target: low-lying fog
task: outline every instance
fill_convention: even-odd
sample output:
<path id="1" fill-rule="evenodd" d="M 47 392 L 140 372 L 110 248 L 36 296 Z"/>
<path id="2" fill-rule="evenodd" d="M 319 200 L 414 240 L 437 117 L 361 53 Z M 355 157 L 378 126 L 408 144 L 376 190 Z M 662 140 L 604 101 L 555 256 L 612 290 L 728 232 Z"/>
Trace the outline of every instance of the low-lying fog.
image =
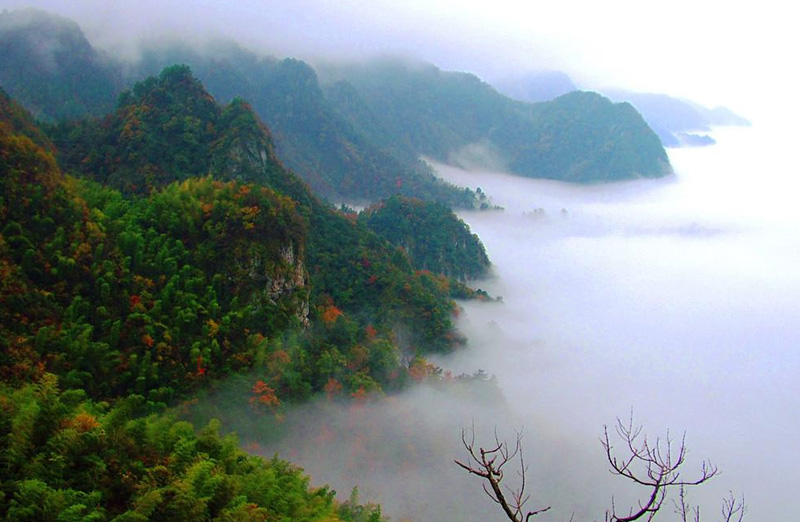
<path id="1" fill-rule="evenodd" d="M 685 431 L 689 453 L 683 477 L 690 480 L 708 457 L 723 473 L 690 494 L 690 500 L 702 506 L 702 520 L 719 521 L 720 501 L 729 491 L 746 496 L 750 522 L 789 520 L 791 492 L 800 477 L 800 207 L 794 200 L 797 193 L 785 180 L 794 166 L 781 163 L 780 144 L 755 129 L 717 130 L 718 146 L 669 151 L 677 176 L 671 179 L 585 187 L 437 166 L 442 176 L 463 186 L 480 187 L 506 210 L 461 215 L 484 242 L 495 266 L 495 277 L 477 284 L 503 299 L 502 303 L 465 302 L 460 327 L 470 338 L 467 350 L 434 362 L 456 374 L 480 369 L 497 376 L 505 401 L 483 396 L 485 391 L 418 389 L 384 403 L 339 411 L 327 407 L 290 415 L 285 426 L 297 432 L 269 448 L 303 465 L 316 482 L 329 482 L 344 496 L 357 484 L 364 500 L 380 501 L 393 520 L 501 520 L 504 514 L 482 493 L 480 482 L 456 467 L 451 460 L 464 456 L 459 433 L 473 422 L 484 445 L 495 425 L 503 436 L 523 427 L 533 506 L 554 506 L 539 520 L 601 520 L 614 494 L 619 509 L 631 502 L 631 487 L 610 476 L 599 438 L 605 425 L 633 414 L 652 437 L 670 431 L 676 439 Z M 665 504 L 660 520 L 675 520 L 672 504 Z M 326 429 L 303 427 L 306 413 Z"/>

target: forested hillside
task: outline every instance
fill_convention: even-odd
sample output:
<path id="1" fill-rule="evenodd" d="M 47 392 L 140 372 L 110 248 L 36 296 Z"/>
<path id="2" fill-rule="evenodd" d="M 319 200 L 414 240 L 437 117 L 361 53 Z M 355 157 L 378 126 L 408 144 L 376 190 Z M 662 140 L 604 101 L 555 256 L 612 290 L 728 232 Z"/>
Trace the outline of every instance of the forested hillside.
<path id="1" fill-rule="evenodd" d="M 200 430 L 169 415 L 148 415 L 142 396 L 132 395 L 113 404 L 92 402 L 80 391 L 60 391 L 55 375 L 45 374 L 38 379 L 15 389 L 0 382 L 0 457 L 3 463 L 0 487 L 0 519 L 10 521 L 176 522 L 217 521 L 259 522 L 279 520 L 378 522 L 382 520 L 380 507 L 335 501 L 335 493 L 326 487 L 312 487 L 302 470 L 276 457 L 269 460 L 249 455 L 240 449 L 234 435 L 221 436 L 219 424 L 213 422 Z"/>
<path id="2" fill-rule="evenodd" d="M 671 173 L 669 161 L 659 139 L 630 104 L 614 104 L 595 93 L 573 92 L 549 102 L 531 104 L 510 100 L 472 74 L 443 71 L 432 65 L 413 63 L 400 60 L 383 60 L 370 63 L 326 68 L 327 96 L 356 127 L 373 130 L 380 126 L 381 135 L 374 131 L 372 137 L 386 146 L 394 142 L 407 149 L 446 163 L 458 160 L 459 153 L 469 145 L 479 144 L 491 155 L 504 161 L 505 167 L 520 175 L 577 182 L 600 182 L 645 177 L 659 177 Z M 352 89 L 358 94 L 368 110 L 354 106 Z"/>
<path id="3" fill-rule="evenodd" d="M 247 99 L 269 127 L 274 136 L 277 154 L 288 167 L 303 177 L 317 194 L 335 201 L 373 201 L 395 194 L 419 197 L 462 208 L 473 208 L 479 204 L 472 190 L 460 189 L 437 179 L 430 168 L 415 156 L 399 156 L 395 147 L 380 147 L 358 127 L 352 125 L 338 114 L 323 95 L 315 71 L 301 60 L 264 58 L 233 44 L 217 43 L 198 50 L 186 45 L 177 44 L 147 48 L 137 69 L 139 75 L 154 74 L 167 66 L 177 63 L 188 63 L 213 95 L 224 103 L 238 96 Z"/>
<path id="4" fill-rule="evenodd" d="M 473 76 L 442 72 L 432 67 L 351 70 L 323 88 L 314 69 L 301 61 L 261 58 L 234 45 L 200 50 L 167 45 L 144 53 L 140 62 L 123 65 L 94 50 L 76 24 L 35 10 L 0 14 L 0 86 L 0 124 L 0 520 L 106 521 L 238 520 L 381 521 L 379 508 L 335 501 L 332 490 L 312 487 L 300 470 L 279 459 L 263 460 L 246 455 L 218 422 L 204 428 L 183 422 L 199 395 L 229 387 L 251 415 L 280 422 L 289 407 L 321 397 L 341 402 L 376 400 L 428 378 L 449 385 L 460 380 L 428 363 L 426 355 L 455 351 L 464 341 L 454 327 L 458 298 L 488 297 L 463 282 L 486 274 L 490 264 L 482 243 L 450 209 L 481 206 L 481 194 L 438 182 L 418 155 L 447 159 L 475 142 L 502 152 L 516 172 L 581 182 L 663 174 L 668 168 L 634 110 L 584 92 L 538 106 L 511 102 Z M 362 213 L 327 203 L 312 187 L 329 197 L 370 202 Z M 492 385 L 483 373 L 472 378 Z M 200 78 L 185 63 L 197 64 Z"/>
<path id="5" fill-rule="evenodd" d="M 451 314 L 455 311 L 446 277 L 415 270 L 409 257 L 354 219 L 325 205 L 275 159 L 269 134 L 243 100 L 219 107 L 186 67 L 177 66 L 140 83 L 121 96 L 117 110 L 109 116 L 52 126 L 49 138 L 5 92 L 0 95 L 0 320 L 3 462 L 1 516 L 7 519 L 83 516 L 93 520 L 197 520 L 265 520 L 280 517 L 326 520 L 380 519 L 379 510 L 335 503 L 330 491 L 312 489 L 298 471 L 280 460 L 265 462 L 245 456 L 231 439 L 220 439 L 214 426 L 200 433 L 168 416 L 144 417 L 236 373 L 249 382 L 243 400 L 266 416 L 320 393 L 362 396 L 403 387 L 411 374 L 426 366 L 423 354 L 455 347 Z"/>
<path id="6" fill-rule="evenodd" d="M 613 105 L 605 99 L 574 93 L 556 101 L 531 104 L 511 100 L 470 74 L 441 71 L 431 64 L 414 64 L 393 60 L 348 66 L 319 65 L 323 82 L 313 68 L 300 60 L 263 57 L 230 42 L 194 45 L 178 42 L 143 45 L 140 60 L 130 63 L 108 59 L 90 45 L 78 26 L 70 21 L 36 11 L 25 11 L 24 17 L 16 12 L 0 15 L 0 40 L 10 52 L 0 54 L 0 71 L 6 71 L 8 78 L 0 77 L 1 84 L 31 110 L 48 119 L 98 114 L 110 107 L 125 84 L 130 85 L 169 66 L 180 63 L 189 65 L 216 99 L 227 104 L 237 97 L 245 98 L 272 130 L 277 155 L 321 196 L 333 201 L 372 202 L 397 194 L 440 202 L 452 207 L 473 208 L 481 205 L 474 192 L 441 182 L 418 157 L 427 155 L 440 161 L 457 163 L 464 148 L 478 146 L 501 160 L 501 166 L 521 175 L 581 182 L 593 182 L 667 175 L 672 171 L 659 140 L 635 111 L 625 104 Z M 44 35 L 53 40 L 52 53 L 42 57 L 38 42 Z"/>
<path id="7" fill-rule="evenodd" d="M 64 118 L 82 117 L 88 114 L 99 115 L 113 108 L 115 96 L 122 87 L 122 77 L 114 62 L 92 47 L 77 24 L 73 21 L 32 9 L 0 13 L 0 86 L 22 103 L 39 119 L 52 121 Z"/>
<path id="8" fill-rule="evenodd" d="M 490 265 L 489 259 L 483 246 L 478 237 L 471 233 L 465 223 L 454 215 L 444 205 L 396 196 L 366 209 L 359 215 L 359 219 L 365 222 L 368 228 L 406 251 L 417 267 L 464 281 L 478 278 L 485 275 Z"/>
<path id="9" fill-rule="evenodd" d="M 291 347 L 299 354 L 284 370 L 304 376 L 296 386 L 284 383 L 286 397 L 302 398 L 323 388 L 330 378 L 343 380 L 347 389 L 378 388 L 401 370 L 399 347 L 392 342 L 394 327 L 403 326 L 406 355 L 451 349 L 452 303 L 448 298 L 446 280 L 428 272 L 416 272 L 407 256 L 357 222 L 319 202 L 273 155 L 268 133 L 242 100 L 222 108 L 215 104 L 186 67 L 172 67 L 122 96 L 117 112 L 105 118 L 68 124 L 55 129 L 56 143 L 64 143 L 63 166 L 91 182 L 63 177 L 49 152 L 36 152 L 49 161 L 35 179 L 24 178 L 22 167 L 14 167 L 4 181 L 7 196 L 4 231 L 22 288 L 45 286 L 42 305 L 32 306 L 7 301 L 10 314 L 26 314 L 11 326 L 40 345 L 27 363 L 32 367 L 65 338 L 81 338 L 86 347 L 47 356 L 51 371 L 61 367 L 67 382 L 79 383 L 87 375 L 98 377 L 96 398 L 114 395 L 136 384 L 139 393 L 152 393 L 154 400 L 166 400 L 197 378 L 235 371 L 265 357 L 266 341 L 312 320 L 311 334 Z M 349 350 L 367 353 L 374 346 L 377 378 L 368 364 L 347 364 Z M 165 367 L 153 360 L 153 350 L 161 356 Z M 317 364 L 318 356 L 331 361 L 322 367 Z M 73 334 L 61 321 L 69 320 Z M 37 293 L 21 292 L 28 299 Z"/>

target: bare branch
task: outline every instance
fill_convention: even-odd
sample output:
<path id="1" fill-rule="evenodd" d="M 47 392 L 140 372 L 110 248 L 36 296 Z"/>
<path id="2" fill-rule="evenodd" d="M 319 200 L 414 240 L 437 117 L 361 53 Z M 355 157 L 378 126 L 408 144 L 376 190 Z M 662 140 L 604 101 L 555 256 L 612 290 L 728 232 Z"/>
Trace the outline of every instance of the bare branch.
<path id="1" fill-rule="evenodd" d="M 682 479 L 680 469 L 686 457 L 685 433 L 677 445 L 668 431 L 664 439 L 657 438 L 652 442 L 643 434 L 641 426 L 634 426 L 632 414 L 627 424 L 618 419 L 615 431 L 624 448 L 625 456 L 618 457 L 610 438 L 608 427 L 604 427 L 604 435 L 601 441 L 613 474 L 624 477 L 649 490 L 649 496 L 645 502 L 639 502 L 638 508 L 631 508 L 627 516 L 617 514 L 613 501 L 611 510 L 605 515 L 608 522 L 632 522 L 641 518 L 651 520 L 661 508 L 670 488 L 676 487 L 682 490 L 688 486 L 697 486 L 713 478 L 720 471 L 712 464 L 705 461 L 701 464 L 700 474 L 696 479 L 688 480 Z M 689 506 L 684 504 L 686 498 L 682 495 L 679 511 L 684 517 L 684 522 L 688 522 Z"/>
<path id="2" fill-rule="evenodd" d="M 632 414 L 626 423 L 617 418 L 613 440 L 608 427 L 604 426 L 601 442 L 612 474 L 623 477 L 646 489 L 646 496 L 624 515 L 618 513 L 615 498 L 611 498 L 611 508 L 605 512 L 604 522 L 634 522 L 640 520 L 651 522 L 663 506 L 670 491 L 678 489 L 678 500 L 673 502 L 677 514 L 681 522 L 700 522 L 700 509 L 690 505 L 687 499 L 687 488 L 703 484 L 720 473 L 718 468 L 708 461 L 701 462 L 699 474 L 689 479 L 682 476 L 682 467 L 686 460 L 687 452 L 684 433 L 677 442 L 668 431 L 663 438 L 648 439 L 640 426 L 635 425 Z M 475 445 L 474 425 L 467 437 L 467 430 L 462 430 L 462 442 L 468 454 L 466 461 L 454 461 L 464 470 L 483 479 L 483 490 L 492 501 L 500 505 L 511 522 L 530 522 L 531 518 L 550 509 L 550 507 L 525 512 L 524 507 L 531 497 L 525 492 L 527 484 L 526 479 L 528 468 L 525 463 L 522 448 L 522 432 L 517 432 L 513 447 L 500 440 L 495 429 L 495 443 L 489 450 Z M 744 498 L 735 498 L 732 493 L 722 502 L 722 522 L 743 522 L 746 509 Z M 519 459 L 519 486 L 515 488 L 503 482 L 505 476 L 504 469 L 510 462 Z"/>
<path id="3" fill-rule="evenodd" d="M 551 509 L 549 507 L 524 513 L 524 507 L 531 496 L 525 493 L 527 468 L 525 465 L 522 450 L 522 432 L 517 432 L 514 446 L 510 449 L 507 443 L 501 442 L 495 430 L 495 445 L 490 449 L 476 448 L 474 429 L 473 425 L 468 441 L 466 430 L 462 430 L 462 442 L 468 454 L 466 462 L 455 460 L 456 464 L 469 473 L 480 477 L 486 481 L 483 485 L 483 490 L 491 500 L 500 505 L 508 518 L 513 522 L 528 522 L 532 517 Z M 504 478 L 503 468 L 519 456 L 520 468 L 518 472 L 520 479 L 520 487 L 512 488 L 502 482 Z"/>
<path id="4" fill-rule="evenodd" d="M 674 502 L 676 508 L 676 512 L 680 517 L 681 522 L 700 522 L 700 512 L 699 507 L 692 507 L 688 502 L 686 495 L 686 487 L 681 487 L 679 491 L 679 500 Z"/>
<path id="5" fill-rule="evenodd" d="M 730 492 L 727 498 L 723 499 L 722 514 L 722 522 L 742 522 L 747 509 L 744 496 L 738 499 Z"/>

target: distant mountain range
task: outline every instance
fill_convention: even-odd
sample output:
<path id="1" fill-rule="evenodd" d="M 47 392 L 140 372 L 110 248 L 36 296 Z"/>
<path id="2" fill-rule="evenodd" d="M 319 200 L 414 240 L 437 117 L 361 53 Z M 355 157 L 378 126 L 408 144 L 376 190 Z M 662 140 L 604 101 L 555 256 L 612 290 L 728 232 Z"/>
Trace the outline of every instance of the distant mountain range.
<path id="1" fill-rule="evenodd" d="M 750 122 L 745 118 L 724 107 L 710 109 L 691 101 L 677 98 L 665 94 L 641 93 L 619 89 L 603 89 L 601 93 L 617 103 L 629 102 L 636 108 L 659 137 L 665 147 L 702 146 L 714 144 L 714 139 L 707 134 L 713 126 L 749 126 Z M 494 82 L 498 89 L 509 97 L 525 102 L 539 102 L 550 101 L 562 95 L 579 89 L 566 73 L 555 71 L 539 71 L 517 76 L 500 79 Z"/>
<path id="2" fill-rule="evenodd" d="M 99 115 L 113 108 L 116 95 L 124 85 L 116 63 L 99 51 L 92 47 L 78 25 L 74 21 L 30 9 L 0 13 L 0 85 L 12 96 L 22 102 L 35 118 L 42 120 L 55 120 L 63 118 L 77 118 L 87 114 Z"/>
<path id="3" fill-rule="evenodd" d="M 661 139 L 663 144 L 668 147 L 707 145 L 715 143 L 712 137 L 705 134 L 711 131 L 711 126 L 748 126 L 752 123 L 723 106 L 710 109 L 693 102 L 672 97 L 663 94 L 641 93 L 619 90 L 610 90 L 603 93 L 612 99 L 620 101 L 628 101 L 636 107 Z"/>
<path id="4" fill-rule="evenodd" d="M 596 93 L 573 92 L 549 102 L 531 104 L 510 99 L 472 74 L 443 71 L 431 64 L 410 62 L 397 59 L 345 66 L 321 68 L 328 99 L 355 127 L 375 130 L 371 137 L 376 141 L 444 162 L 458 164 L 464 152 L 473 152 L 478 145 L 493 164 L 501 160 L 505 169 L 524 176 L 578 182 L 610 181 L 643 177 L 658 177 L 671 173 L 668 159 L 657 137 L 630 104 L 614 104 Z"/>
<path id="5" fill-rule="evenodd" d="M 512 100 L 471 74 L 443 72 L 431 64 L 409 64 L 391 60 L 351 66 L 319 66 L 317 71 L 301 60 L 265 58 L 229 42 L 196 47 L 179 42 L 144 48 L 141 61 L 126 64 L 92 47 L 75 22 L 38 11 L 27 10 L 0 14 L 0 85 L 43 121 L 101 114 L 112 108 L 119 93 L 134 82 L 175 63 L 187 64 L 218 101 L 225 103 L 238 96 L 247 100 L 271 130 L 278 157 L 312 186 L 317 193 L 333 201 L 371 201 L 397 194 L 437 201 L 466 209 L 481 204 L 474 192 L 441 182 L 419 156 L 429 156 L 441 161 L 458 162 L 463 152 L 480 148 L 501 159 L 511 171 L 522 175 L 581 182 L 591 182 L 662 176 L 672 172 L 659 140 L 637 113 L 624 104 L 615 104 L 595 94 L 573 93 L 557 102 L 530 104 Z"/>
<path id="6" fill-rule="evenodd" d="M 559 71 L 545 70 L 527 72 L 521 75 L 509 76 L 498 79 L 491 82 L 500 92 L 513 99 L 533 103 L 549 101 L 563 95 L 580 89 L 567 74 Z"/>

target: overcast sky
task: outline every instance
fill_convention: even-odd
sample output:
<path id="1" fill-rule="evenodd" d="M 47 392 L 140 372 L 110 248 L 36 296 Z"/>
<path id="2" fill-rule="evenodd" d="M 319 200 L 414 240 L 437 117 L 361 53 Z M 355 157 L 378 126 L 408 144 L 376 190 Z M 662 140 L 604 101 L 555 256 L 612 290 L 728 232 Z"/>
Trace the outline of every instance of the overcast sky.
<path id="1" fill-rule="evenodd" d="M 163 33 L 233 36 L 250 47 L 261 46 L 275 55 L 310 58 L 314 55 L 358 57 L 384 53 L 410 54 L 448 69 L 469 70 L 488 80 L 511 70 L 552 69 L 565 71 L 583 88 L 613 86 L 687 97 L 710 106 L 723 104 L 752 118 L 761 116 L 781 102 L 781 112 L 800 112 L 786 106 L 794 90 L 794 54 L 800 45 L 786 1 L 764 0 L 757 2 L 737 2 L 710 0 L 673 0 L 659 3 L 645 0 L 561 0 L 548 2 L 503 0 L 473 2 L 454 0 L 241 0 L 233 3 L 216 0 L 177 1 L 158 0 L 121 1 L 95 0 L 0 0 L 0 8 L 35 6 L 64 14 L 80 22 L 92 41 L 107 48 L 118 45 L 122 39 L 141 33 L 153 38 Z"/>

